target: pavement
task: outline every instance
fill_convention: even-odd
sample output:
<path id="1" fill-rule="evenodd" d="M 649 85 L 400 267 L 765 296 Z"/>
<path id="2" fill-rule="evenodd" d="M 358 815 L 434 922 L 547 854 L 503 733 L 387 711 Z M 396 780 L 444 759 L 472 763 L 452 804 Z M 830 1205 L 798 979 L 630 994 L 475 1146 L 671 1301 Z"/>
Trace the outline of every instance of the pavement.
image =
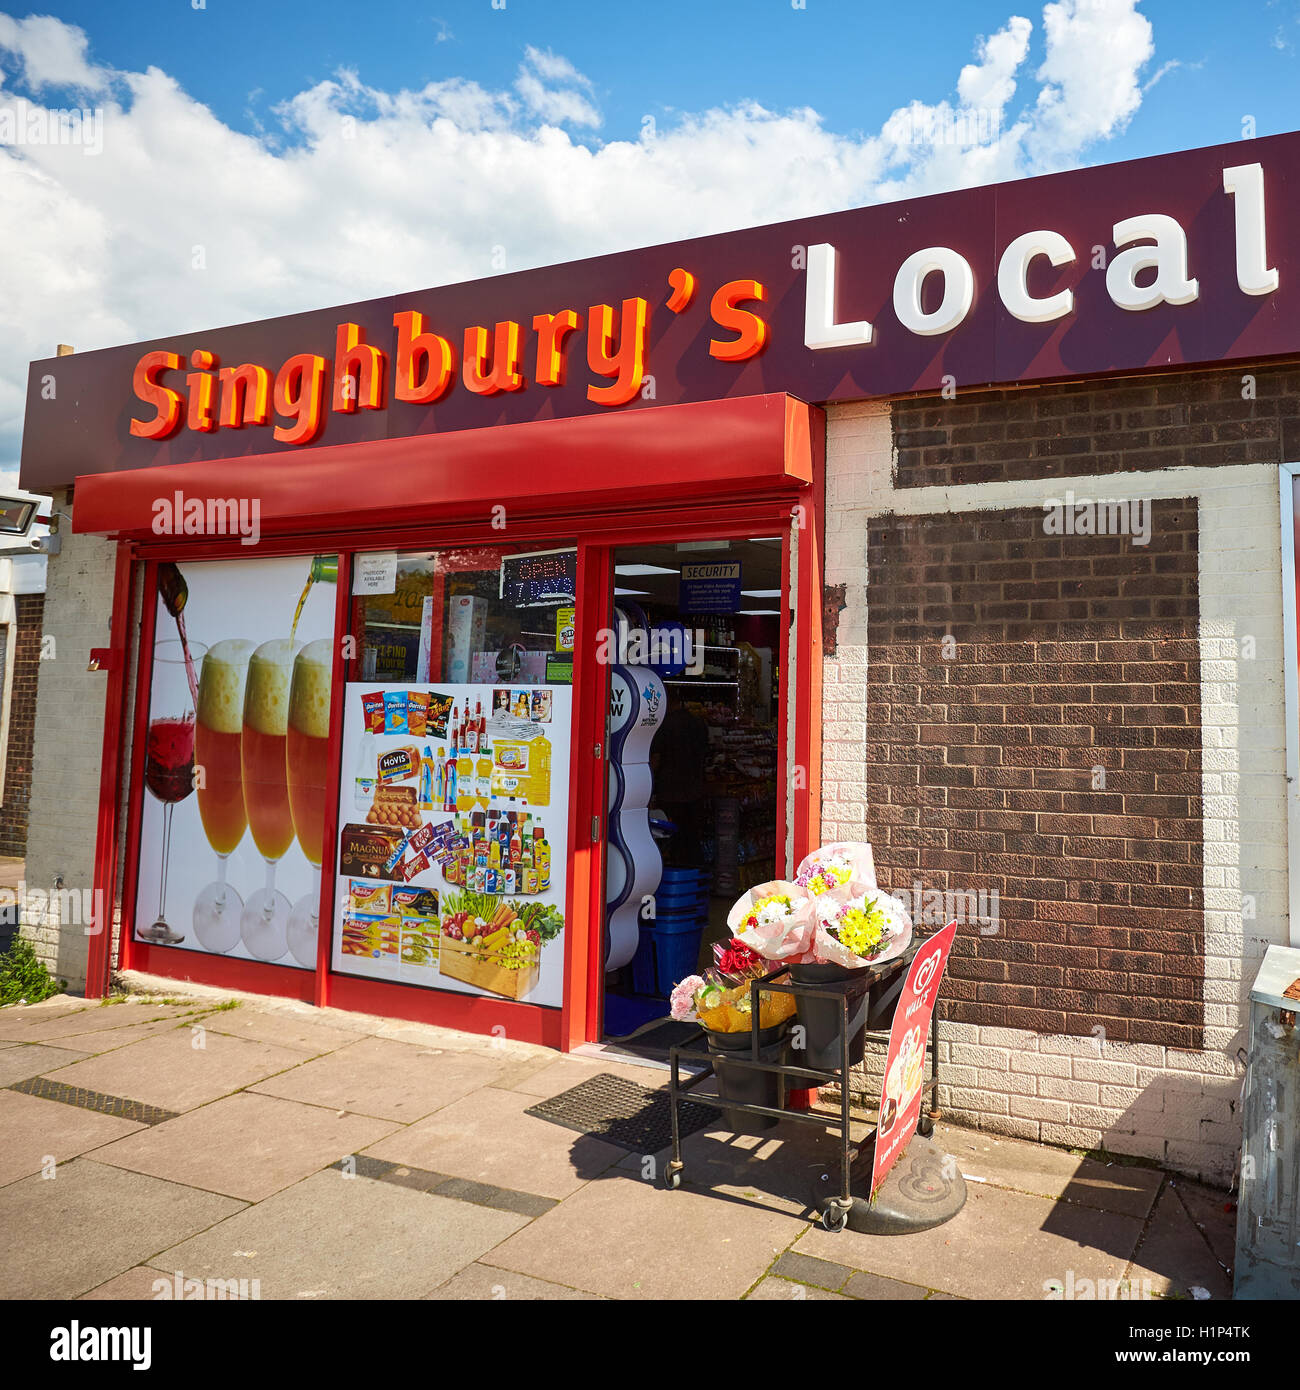
<path id="1" fill-rule="evenodd" d="M 786 1122 L 760 1139 L 705 1129 L 684 1140 L 682 1189 L 668 1192 L 657 1181 L 666 1153 L 638 1154 L 527 1114 L 528 1108 L 603 1071 L 666 1086 L 666 1072 L 494 1038 L 155 980 L 161 993 L 92 1001 L 66 996 L 0 1011 L 0 1298 L 131 1299 L 243 1296 L 267 1299 L 1037 1299 L 1063 1297 L 1229 1298 L 1236 1212 L 1229 1195 L 1151 1167 L 1089 1157 L 939 1123 L 935 1137 L 968 1178 L 969 1200 L 954 1220 L 924 1233 L 887 1237 L 821 1230 L 815 1209 L 836 1162 L 834 1137 Z"/>

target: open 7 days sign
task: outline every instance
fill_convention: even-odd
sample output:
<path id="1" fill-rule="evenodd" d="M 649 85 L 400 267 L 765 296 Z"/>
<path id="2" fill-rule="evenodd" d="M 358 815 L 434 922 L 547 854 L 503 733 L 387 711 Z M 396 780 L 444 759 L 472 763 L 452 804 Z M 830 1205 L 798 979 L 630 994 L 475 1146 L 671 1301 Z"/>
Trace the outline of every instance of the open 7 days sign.
<path id="1" fill-rule="evenodd" d="M 818 216 L 248 324 L 34 363 L 29 377 L 22 478 L 25 487 L 60 485 L 87 473 L 439 433 L 536 420 L 778 392 L 812 403 L 1294 355 L 1300 350 L 1300 134 L 1291 134 Z"/>
<path id="2" fill-rule="evenodd" d="M 957 925 L 955 920 L 933 936 L 923 940 L 912 963 L 896 1005 L 885 1064 L 875 1146 L 871 1193 L 873 1201 L 888 1173 L 917 1127 L 922 1101 L 927 1035 Z"/>

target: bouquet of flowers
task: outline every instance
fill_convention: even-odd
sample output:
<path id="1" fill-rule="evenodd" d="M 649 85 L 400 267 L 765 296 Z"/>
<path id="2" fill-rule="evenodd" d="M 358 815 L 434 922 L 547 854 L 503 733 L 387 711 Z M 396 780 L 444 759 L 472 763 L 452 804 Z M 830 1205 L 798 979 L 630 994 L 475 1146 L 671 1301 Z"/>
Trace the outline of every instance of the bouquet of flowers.
<path id="1" fill-rule="evenodd" d="M 796 884 L 778 880 L 756 885 L 739 898 L 728 914 L 727 925 L 739 940 L 768 961 L 801 961 L 812 948 L 815 930 L 814 901 L 807 889 Z"/>
<path id="2" fill-rule="evenodd" d="M 900 956 L 910 942 L 912 923 L 904 906 L 877 888 L 871 845 L 866 843 L 836 842 L 817 849 L 800 863 L 793 882 L 773 881 L 753 887 L 735 903 L 727 919 L 735 938 L 767 961 L 794 964 L 833 964 L 854 968 Z"/>
<path id="3" fill-rule="evenodd" d="M 696 1021 L 711 1031 L 733 1033 L 750 1031 L 753 1018 L 751 982 L 765 974 L 770 968 L 761 956 L 737 937 L 713 945 L 715 964 L 700 975 L 689 976 L 674 987 L 670 1002 L 671 1017 L 679 1021 Z M 759 1028 L 772 1027 L 794 1014 L 794 1001 L 792 995 L 764 990 L 759 992 Z"/>
<path id="4" fill-rule="evenodd" d="M 822 847 L 805 857 L 796 870 L 795 882 L 814 898 L 830 894 L 843 898 L 856 896 L 877 887 L 871 846 L 867 843 L 835 842 Z"/>
<path id="5" fill-rule="evenodd" d="M 911 941 L 912 923 L 902 904 L 879 889 L 873 888 L 844 902 L 830 895 L 820 898 L 815 906 L 816 926 L 812 958 L 819 962 L 830 962 L 849 968 L 886 961 L 901 955 Z"/>

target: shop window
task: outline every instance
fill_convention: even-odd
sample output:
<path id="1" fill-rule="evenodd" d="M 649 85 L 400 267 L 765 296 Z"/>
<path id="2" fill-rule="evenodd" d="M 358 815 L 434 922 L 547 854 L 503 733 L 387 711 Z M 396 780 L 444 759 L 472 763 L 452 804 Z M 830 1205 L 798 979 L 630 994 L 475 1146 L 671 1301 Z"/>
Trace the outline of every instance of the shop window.
<path id="1" fill-rule="evenodd" d="M 401 553 L 372 580 L 359 569 L 354 588 L 374 590 L 353 595 L 353 649 L 344 701 L 337 920 L 331 956 L 338 973 L 557 1007 L 562 1000 L 576 569 L 575 546 L 538 553 L 497 546 Z"/>
<path id="2" fill-rule="evenodd" d="M 155 632 L 151 659 L 133 934 L 140 943 L 311 970 L 316 966 L 320 887 L 327 786 L 335 730 L 331 729 L 331 689 L 337 602 L 337 556 L 314 556 L 157 565 Z"/>

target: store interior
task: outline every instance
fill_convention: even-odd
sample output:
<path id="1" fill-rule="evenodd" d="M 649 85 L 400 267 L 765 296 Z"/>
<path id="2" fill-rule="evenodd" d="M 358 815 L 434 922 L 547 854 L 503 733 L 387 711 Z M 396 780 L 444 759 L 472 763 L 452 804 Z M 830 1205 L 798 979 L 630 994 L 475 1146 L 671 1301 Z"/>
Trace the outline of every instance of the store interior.
<path id="1" fill-rule="evenodd" d="M 712 944 L 727 937 L 726 914 L 741 891 L 775 876 L 782 545 L 780 537 L 628 547 L 614 551 L 614 606 L 643 613 L 652 632 L 685 628 L 693 639 L 686 668 L 657 664 L 667 708 L 650 745 L 649 820 L 663 866 L 650 904 L 641 912 L 636 953 L 630 962 L 606 974 L 603 1004 L 603 1036 L 623 1051 L 652 1058 L 664 1057 L 680 1026 L 668 1022 L 668 999 L 675 982 L 713 962 Z M 697 574 L 724 576 L 696 581 Z"/>

